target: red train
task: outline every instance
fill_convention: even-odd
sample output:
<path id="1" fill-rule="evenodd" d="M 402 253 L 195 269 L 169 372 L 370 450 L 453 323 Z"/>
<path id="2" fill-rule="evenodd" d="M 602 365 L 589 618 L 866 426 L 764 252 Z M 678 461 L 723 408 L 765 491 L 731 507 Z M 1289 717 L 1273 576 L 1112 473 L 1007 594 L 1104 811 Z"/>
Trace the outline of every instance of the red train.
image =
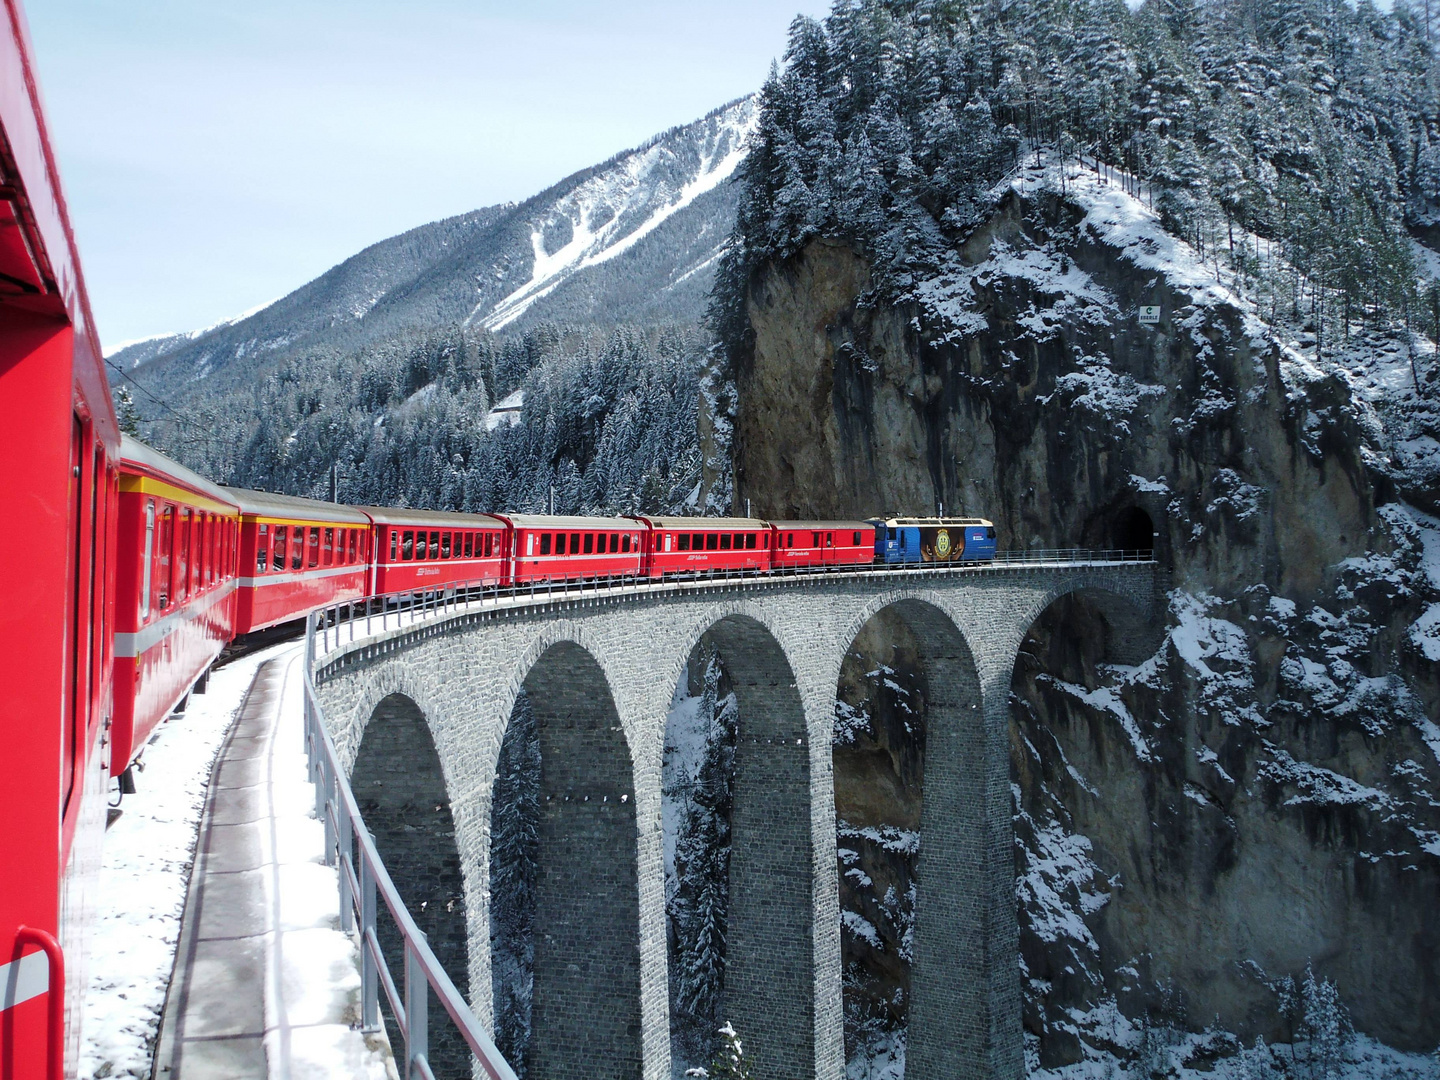
<path id="1" fill-rule="evenodd" d="M 59 1077 L 78 1050 L 77 1008 L 85 982 L 83 936 L 104 826 L 112 688 L 120 439 L 86 291 L 38 95 L 30 48 L 16 0 L 5 0 L 0 40 L 0 454 L 8 465 L 0 474 L 0 504 L 6 508 L 8 527 L 0 531 L 0 654 L 4 657 L 5 690 L 0 707 L 0 761 L 6 765 L 0 813 L 0 1068 L 7 1078 Z"/>
<path id="2" fill-rule="evenodd" d="M 236 551 L 239 540 L 240 509 L 232 495 L 127 435 L 122 440 L 119 511 L 119 540 L 116 573 L 117 596 L 125 598 L 117 605 L 114 638 L 115 709 L 111 735 L 110 768 L 113 775 L 123 775 L 153 729 L 176 707 L 236 633 Z"/>

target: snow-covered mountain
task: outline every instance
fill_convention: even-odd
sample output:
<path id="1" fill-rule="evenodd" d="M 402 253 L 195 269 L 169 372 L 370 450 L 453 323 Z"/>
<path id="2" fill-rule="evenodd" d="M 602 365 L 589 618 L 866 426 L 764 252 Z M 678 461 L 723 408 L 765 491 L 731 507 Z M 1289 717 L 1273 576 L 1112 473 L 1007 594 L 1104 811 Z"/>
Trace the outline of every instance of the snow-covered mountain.
<path id="1" fill-rule="evenodd" d="M 309 350 L 350 347 L 405 332 L 458 323 L 495 330 L 522 329 L 539 321 L 602 325 L 696 318 L 704 309 L 718 255 L 733 223 L 738 193 L 728 181 L 741 161 L 758 113 L 754 96 L 729 103 L 696 122 L 665 132 L 641 146 L 574 175 L 522 203 L 493 206 L 417 228 L 367 248 L 296 291 L 256 312 L 202 331 L 151 339 L 116 350 L 112 358 L 125 369 L 145 365 L 159 386 L 215 375 L 242 376 L 257 364 Z"/>

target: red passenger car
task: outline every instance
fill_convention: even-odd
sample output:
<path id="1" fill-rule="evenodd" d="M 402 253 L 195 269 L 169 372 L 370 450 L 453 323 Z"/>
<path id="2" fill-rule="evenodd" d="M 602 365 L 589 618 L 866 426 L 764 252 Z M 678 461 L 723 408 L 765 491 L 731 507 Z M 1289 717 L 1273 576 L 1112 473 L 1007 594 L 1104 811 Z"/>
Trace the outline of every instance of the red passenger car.
<path id="1" fill-rule="evenodd" d="M 234 633 L 239 506 L 224 490 L 128 435 L 122 441 L 119 512 L 119 540 L 116 582 L 118 598 L 115 626 L 115 706 L 110 769 L 117 776 L 129 766 L 151 732 L 204 675 Z"/>
<path id="2" fill-rule="evenodd" d="M 348 506 L 229 487 L 224 491 L 239 504 L 241 515 L 240 571 L 235 631 L 239 635 L 293 620 L 326 606 L 362 598 L 368 595 L 371 523 L 365 514 Z"/>
<path id="3" fill-rule="evenodd" d="M 770 566 L 771 530 L 765 521 L 745 518 L 646 517 L 639 519 L 649 527 L 646 536 L 647 566 L 651 577 L 738 570 L 767 570 Z"/>
<path id="4" fill-rule="evenodd" d="M 5 766 L 0 805 L 0 1069 L 7 1080 L 38 1080 L 74 1069 L 79 1043 L 79 1001 L 86 983 L 84 932 L 103 837 L 112 692 L 111 632 L 120 440 L 93 322 L 40 103 L 24 22 L 15 0 L 5 0 L 0 25 L 0 460 L 0 499 L 7 525 L 0 533 L 0 648 L 6 685 L 0 700 L 0 760 Z"/>
<path id="5" fill-rule="evenodd" d="M 802 567 L 870 565 L 875 561 L 875 529 L 873 523 L 853 521 L 777 521 L 770 523 L 775 533 L 773 567 L 777 571 Z"/>
<path id="6" fill-rule="evenodd" d="M 507 523 L 492 516 L 372 507 L 356 507 L 370 518 L 375 552 L 371 595 L 424 590 L 467 584 L 491 586 L 501 583 L 505 575 Z"/>
<path id="7" fill-rule="evenodd" d="M 508 584 L 588 579 L 644 574 L 643 538 L 649 529 L 643 522 L 628 518 L 596 518 L 530 515 L 496 515 L 497 519 L 511 526 L 512 556 Z"/>

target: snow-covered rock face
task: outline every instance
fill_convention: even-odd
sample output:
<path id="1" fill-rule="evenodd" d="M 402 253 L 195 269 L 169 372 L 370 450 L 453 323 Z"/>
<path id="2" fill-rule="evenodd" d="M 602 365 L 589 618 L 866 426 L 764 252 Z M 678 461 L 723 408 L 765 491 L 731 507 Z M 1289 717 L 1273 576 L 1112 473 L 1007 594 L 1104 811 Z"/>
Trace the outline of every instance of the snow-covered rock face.
<path id="1" fill-rule="evenodd" d="M 994 518 L 1004 547 L 1134 546 L 1148 532 L 1171 583 L 1158 649 L 1141 663 L 1107 654 L 1105 615 L 1082 600 L 1055 606 L 1036 625 L 1015 672 L 1016 859 L 1031 1067 L 1048 1069 L 1136 1059 L 1148 1044 L 1133 1024 L 1166 1008 L 1181 1027 L 1290 1041 L 1276 981 L 1313 970 L 1336 984 L 1360 1031 L 1406 1050 L 1430 1050 L 1440 1038 L 1440 926 L 1432 916 L 1440 885 L 1440 582 L 1436 576 L 1435 413 L 1427 406 L 1431 352 L 1375 332 L 1318 354 L 1313 341 L 1272 330 L 1267 308 L 1161 228 L 1146 204 L 1071 163 L 1063 194 L 1053 165 L 1022 172 L 995 192 L 989 216 L 907 308 L 876 303 L 866 259 L 838 241 L 815 241 L 784 265 L 764 268 L 747 294 L 754 348 L 736 371 L 736 494 L 765 516 L 859 516 L 952 509 Z M 1195 1037 L 1191 1064 L 1235 1052 L 1234 1036 Z M 1140 305 L 1159 306 L 1158 325 L 1139 322 Z"/>
<path id="2" fill-rule="evenodd" d="M 650 145 L 617 158 L 532 218 L 529 223 L 533 262 L 530 278 L 499 301 L 483 297 L 474 313 L 484 327 L 496 331 L 514 322 L 542 297 L 547 296 L 577 272 L 611 260 L 633 247 L 674 215 L 730 178 L 744 157 L 758 114 L 758 101 L 751 96 L 697 123 L 685 141 L 660 138 Z M 702 263 L 707 265 L 718 257 L 723 237 L 716 237 L 715 248 Z M 691 276 L 702 266 L 683 267 L 677 276 Z"/>

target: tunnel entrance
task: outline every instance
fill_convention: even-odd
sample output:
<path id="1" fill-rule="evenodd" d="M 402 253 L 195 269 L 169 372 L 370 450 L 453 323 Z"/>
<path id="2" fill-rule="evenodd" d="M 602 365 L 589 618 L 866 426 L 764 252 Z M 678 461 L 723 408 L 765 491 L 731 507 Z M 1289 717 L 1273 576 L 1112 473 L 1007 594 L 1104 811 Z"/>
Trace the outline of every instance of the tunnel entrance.
<path id="1" fill-rule="evenodd" d="M 427 935 L 431 948 L 462 996 L 468 999 L 468 942 L 463 880 L 454 824 L 440 761 L 424 715 L 412 700 L 396 693 L 380 701 L 366 726 L 350 780 L 362 817 L 373 834 L 378 851 L 418 927 Z M 470 1052 L 460 1035 L 431 994 L 430 1061 L 437 1077 L 469 1076 Z M 377 920 L 377 934 L 392 975 L 400 982 L 404 972 L 401 936 L 391 920 L 383 916 Z M 400 1033 L 384 1005 L 386 998 L 380 995 L 391 1046 L 401 1046 Z"/>
<path id="2" fill-rule="evenodd" d="M 1154 553 L 1154 524 L 1148 512 L 1137 506 L 1130 506 L 1119 511 L 1111 522 L 1110 537 L 1110 547 L 1121 551 L 1142 553 L 1148 556 Z"/>

